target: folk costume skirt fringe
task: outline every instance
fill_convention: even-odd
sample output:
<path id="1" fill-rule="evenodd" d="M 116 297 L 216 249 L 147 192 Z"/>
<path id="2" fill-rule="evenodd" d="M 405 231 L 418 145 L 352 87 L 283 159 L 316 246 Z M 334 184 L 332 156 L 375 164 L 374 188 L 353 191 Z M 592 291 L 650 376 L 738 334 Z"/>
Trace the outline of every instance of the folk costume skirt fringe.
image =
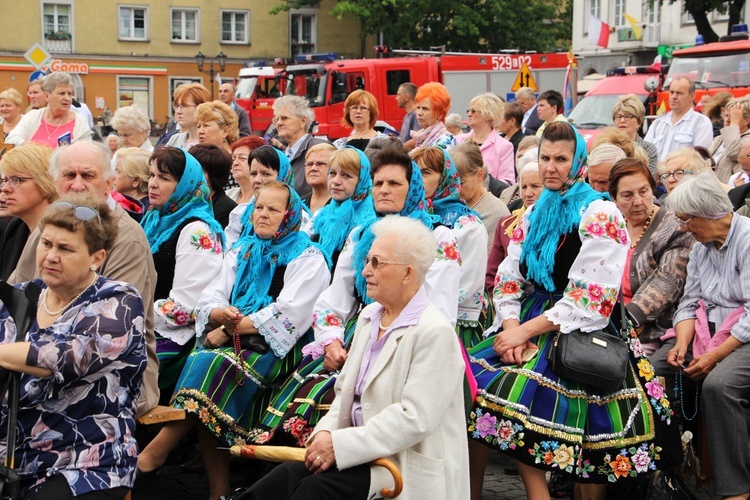
<path id="1" fill-rule="evenodd" d="M 470 438 L 503 452 L 515 459 L 537 468 L 571 474 L 576 482 L 604 483 L 639 477 L 670 464 L 661 464 L 665 436 L 676 437 L 675 426 L 670 426 L 672 414 L 669 403 L 637 338 L 633 336 L 628 339 L 631 352 L 628 374 L 622 387 L 609 394 L 581 383 L 561 379 L 552 370 L 547 355 L 557 332 L 551 332 L 532 339 L 540 348 L 538 354 L 523 366 L 505 365 L 493 350 L 494 334 L 470 350 L 471 367 L 480 389 L 468 420 Z M 545 293 L 534 293 L 524 301 L 521 313 L 522 323 L 537 316 L 561 297 Z M 679 449 L 679 440 L 673 444 Z"/>
<path id="2" fill-rule="evenodd" d="M 243 445 L 251 442 L 252 435 L 251 430 L 255 428 L 271 399 L 302 359 L 301 348 L 312 339 L 312 329 L 300 339 L 292 350 L 283 358 L 279 358 L 270 350 L 264 354 L 242 349 L 239 355 L 245 368 L 245 377 L 232 347 L 209 349 L 199 347 L 191 353 L 186 362 L 170 404 L 173 407 L 182 409 L 198 418 L 202 425 L 224 446 Z"/>

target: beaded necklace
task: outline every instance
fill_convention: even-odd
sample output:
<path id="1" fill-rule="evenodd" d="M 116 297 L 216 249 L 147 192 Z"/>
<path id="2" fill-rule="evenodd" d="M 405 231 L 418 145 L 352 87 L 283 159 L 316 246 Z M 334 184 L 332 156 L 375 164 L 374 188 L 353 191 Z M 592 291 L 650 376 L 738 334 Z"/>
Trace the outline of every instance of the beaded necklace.
<path id="1" fill-rule="evenodd" d="M 42 306 L 45 312 L 50 316 L 57 316 L 61 314 L 66 310 L 74 303 L 95 283 L 98 278 L 98 274 L 94 272 L 94 276 L 92 280 L 89 285 L 85 288 L 77 295 L 60 309 L 56 311 L 52 311 L 48 308 L 47 301 L 47 293 L 50 288 L 45 288 L 42 292 L 41 296 L 41 300 Z"/>
<path id="2" fill-rule="evenodd" d="M 648 229 L 655 213 L 655 209 L 653 207 L 649 216 L 646 220 L 644 226 L 638 239 L 631 243 L 630 248 L 633 249 L 636 247 Z M 626 218 L 626 222 L 627 224 L 627 220 Z"/>

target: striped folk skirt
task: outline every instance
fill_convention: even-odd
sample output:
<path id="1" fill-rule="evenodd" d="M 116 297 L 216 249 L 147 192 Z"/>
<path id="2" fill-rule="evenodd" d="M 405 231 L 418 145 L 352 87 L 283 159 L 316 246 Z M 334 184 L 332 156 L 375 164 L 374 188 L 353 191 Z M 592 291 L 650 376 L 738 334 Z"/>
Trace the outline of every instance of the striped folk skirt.
<path id="1" fill-rule="evenodd" d="M 480 390 L 468 419 L 468 430 L 470 438 L 507 454 L 519 461 L 537 468 L 571 474 L 576 482 L 608 483 L 641 476 L 673 464 L 666 459 L 675 445 L 680 452 L 676 424 L 670 426 L 672 414 L 669 403 L 637 338 L 633 336 L 628 339 L 630 354 L 628 374 L 621 388 L 611 393 L 576 382 L 562 379 L 553 372 L 547 356 L 557 332 L 551 332 L 532 339 L 541 349 L 533 359 L 521 366 L 503 364 L 493 349 L 494 334 L 470 350 L 471 367 Z M 533 294 L 523 302 L 522 322 L 538 316 L 560 297 L 548 294 Z"/>
<path id="2" fill-rule="evenodd" d="M 198 418 L 202 425 L 222 444 L 228 446 L 247 444 L 252 441 L 252 429 L 256 428 L 263 413 L 272 398 L 302 359 L 301 348 L 312 339 L 312 329 L 300 339 L 292 350 L 283 358 L 279 358 L 270 350 L 263 354 L 248 350 L 241 350 L 238 358 L 231 347 L 211 349 L 199 347 L 189 355 L 170 403 L 173 407 L 182 409 Z M 243 378 L 240 362 L 244 364 L 245 374 Z"/>

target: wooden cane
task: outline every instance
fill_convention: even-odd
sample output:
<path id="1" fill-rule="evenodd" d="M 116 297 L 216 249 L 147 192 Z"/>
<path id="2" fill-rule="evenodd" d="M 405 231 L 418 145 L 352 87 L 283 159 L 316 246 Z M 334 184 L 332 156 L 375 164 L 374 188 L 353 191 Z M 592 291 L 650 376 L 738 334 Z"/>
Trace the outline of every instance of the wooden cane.
<path id="1" fill-rule="evenodd" d="M 304 462 L 306 450 L 302 448 L 275 446 L 249 445 L 240 446 L 236 445 L 229 449 L 232 455 L 239 457 L 264 460 L 272 462 Z M 391 461 L 387 459 L 380 458 L 373 461 L 370 465 L 379 466 L 383 467 L 390 472 L 394 480 L 394 489 L 382 488 L 380 492 L 385 498 L 395 498 L 400 494 L 403 488 L 403 480 L 397 466 Z"/>

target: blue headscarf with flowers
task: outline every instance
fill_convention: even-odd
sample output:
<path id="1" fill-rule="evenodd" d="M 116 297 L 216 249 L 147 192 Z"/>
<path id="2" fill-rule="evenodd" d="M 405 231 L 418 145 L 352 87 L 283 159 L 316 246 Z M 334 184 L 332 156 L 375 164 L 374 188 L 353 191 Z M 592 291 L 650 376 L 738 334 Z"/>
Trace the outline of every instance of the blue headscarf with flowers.
<path id="1" fill-rule="evenodd" d="M 237 251 L 237 271 L 230 301 L 244 315 L 254 313 L 272 303 L 274 299 L 269 294 L 271 281 L 278 266 L 286 266 L 306 249 L 314 245 L 307 234 L 299 230 L 301 223 L 301 216 L 304 204 L 294 189 L 285 183 L 286 188 L 289 192 L 289 200 L 281 223 L 276 233 L 269 239 L 258 237 L 251 222 L 233 247 L 233 251 Z M 255 201 L 248 208 L 251 216 L 255 208 Z"/>
<path id="2" fill-rule="evenodd" d="M 370 175 L 370 162 L 363 152 L 356 148 L 347 145 L 346 148 L 356 152 L 359 157 L 359 178 L 353 196 L 341 202 L 333 200 L 322 208 L 316 215 L 313 223 L 314 233 L 320 236 L 319 243 L 325 255 L 330 259 L 336 251 L 342 248 L 350 232 L 356 227 L 368 226 L 375 218 L 375 213 L 371 196 L 372 181 Z"/>
<path id="3" fill-rule="evenodd" d="M 279 167 L 276 180 L 284 183 L 290 186 L 294 187 L 294 171 L 288 157 L 282 152 L 272 146 L 265 145 L 257 149 L 270 148 L 277 154 L 279 161 Z M 243 229 L 241 236 L 245 235 L 251 225 L 251 215 L 254 208 L 254 203 L 250 202 L 241 216 L 241 221 Z M 269 168 L 274 168 L 270 165 L 263 165 Z"/>
<path id="4" fill-rule="evenodd" d="M 179 149 L 185 154 L 185 168 L 183 174 L 167 202 L 159 209 L 151 206 L 141 221 L 142 226 L 149 242 L 152 254 L 156 253 L 164 242 L 168 241 L 175 231 L 188 219 L 200 219 L 208 225 L 212 233 L 220 237 L 222 244 L 226 241 L 222 227 L 215 219 L 210 201 L 210 191 L 205 179 L 203 170 L 197 159 L 183 149 Z"/>
<path id="5" fill-rule="evenodd" d="M 428 213 L 425 209 L 426 202 L 423 179 L 418 165 L 412 161 L 411 176 L 409 180 L 409 189 L 403 209 L 397 215 L 413 218 L 420 221 L 431 230 L 441 221 L 439 217 Z M 371 229 L 373 223 L 388 214 L 375 213 L 377 218 L 371 220 L 369 224 L 363 227 L 358 238 L 355 238 L 352 267 L 355 271 L 355 286 L 360 297 L 368 304 L 373 301 L 366 296 L 366 279 L 361 275 L 365 265 L 364 261 L 375 239 L 374 235 Z"/>
<path id="6" fill-rule="evenodd" d="M 556 251 L 562 236 L 576 230 L 580 224 L 581 216 L 591 202 L 607 198 L 606 194 L 595 191 L 585 181 L 587 170 L 587 149 L 585 140 L 572 124 L 563 121 L 555 122 L 571 127 L 576 139 L 574 155 L 570 171 L 560 190 L 555 191 L 545 187 L 529 216 L 529 229 L 524 241 L 520 260 L 525 263 L 528 269 L 526 277 L 541 285 L 549 292 L 555 291 L 553 276 Z M 542 144 L 545 140 L 546 130 L 541 139 Z"/>
<path id="7" fill-rule="evenodd" d="M 464 204 L 460 198 L 460 190 L 461 186 L 459 174 L 451 157 L 448 152 L 440 148 L 432 148 L 438 150 L 443 154 L 444 162 L 438 186 L 432 197 L 426 200 L 428 213 L 434 214 L 439 216 L 443 225 L 452 228 L 460 217 L 467 215 L 474 216 L 481 220 L 480 215 Z"/>

